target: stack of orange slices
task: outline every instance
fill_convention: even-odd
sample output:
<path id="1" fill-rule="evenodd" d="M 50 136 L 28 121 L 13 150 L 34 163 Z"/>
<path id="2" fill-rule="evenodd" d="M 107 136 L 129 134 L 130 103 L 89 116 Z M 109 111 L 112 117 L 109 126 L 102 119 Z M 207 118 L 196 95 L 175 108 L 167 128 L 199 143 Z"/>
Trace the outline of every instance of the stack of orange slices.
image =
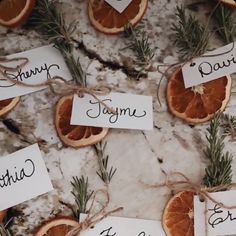
<path id="1" fill-rule="evenodd" d="M 194 217 L 193 210 L 193 203 L 194 193 L 189 191 L 184 191 L 177 194 L 170 199 L 165 208 L 162 221 L 164 230 L 165 230 L 167 236 L 194 236 L 194 222 L 193 215 Z"/>
<path id="2" fill-rule="evenodd" d="M 212 81 L 189 88 L 185 89 L 182 72 L 179 68 L 171 77 L 168 82 L 167 89 L 167 102 L 170 110 L 174 115 L 183 120 L 191 124 L 203 123 L 209 120 L 213 117 L 216 112 L 224 110 L 228 102 L 230 97 L 231 87 L 231 76 L 225 76 L 216 80 Z"/>
<path id="3" fill-rule="evenodd" d="M 88 13 L 91 24 L 98 30 L 101 32 L 108 34 L 116 34 L 121 32 L 124 31 L 124 27 L 129 23 L 133 25 L 137 24 L 142 18 L 146 11 L 148 3 L 148 0 L 133 0 L 127 8 L 121 13 L 117 11 L 106 2 L 103 0 L 89 0 L 88 3 Z"/>
<path id="4" fill-rule="evenodd" d="M 0 3 L 0 24 L 5 26 L 8 27 L 16 27 L 20 26 L 27 20 L 31 13 L 35 5 L 36 0 L 1 0 Z"/>
<path id="5" fill-rule="evenodd" d="M 100 141 L 106 136 L 108 132 L 108 128 L 90 127 L 84 126 L 70 125 L 71 114 L 72 112 L 73 95 L 63 96 L 59 101 L 56 107 L 56 111 L 55 124 L 58 135 L 62 142 L 67 146 L 73 147 L 74 148 L 78 148 L 87 146 L 98 143 Z"/>

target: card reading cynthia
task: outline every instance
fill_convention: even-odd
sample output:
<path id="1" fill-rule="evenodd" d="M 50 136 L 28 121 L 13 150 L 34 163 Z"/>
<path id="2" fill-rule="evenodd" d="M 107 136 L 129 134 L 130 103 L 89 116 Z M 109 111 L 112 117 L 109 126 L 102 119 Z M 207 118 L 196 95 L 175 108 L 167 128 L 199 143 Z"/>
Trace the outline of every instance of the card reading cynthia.
<path id="1" fill-rule="evenodd" d="M 166 235 L 163 230 L 162 225 L 160 221 L 148 220 L 129 218 L 116 217 L 112 217 L 110 216 L 98 223 L 91 229 L 85 231 L 81 233 L 81 236 L 93 236 L 97 235 L 102 236 L 164 236 Z M 82 215 L 82 220 L 84 220 L 86 215 Z"/>
<path id="2" fill-rule="evenodd" d="M 98 127 L 119 128 L 128 129 L 149 130 L 153 129 L 153 113 L 152 96 L 147 96 L 135 95 L 119 93 L 110 93 L 109 95 L 103 96 L 99 96 L 100 101 L 90 95 L 86 94 L 81 99 L 78 95 L 74 95 L 71 122 L 72 125 L 93 126 Z M 100 102 L 101 101 L 107 105 L 107 108 Z"/>
<path id="3" fill-rule="evenodd" d="M 120 13 L 122 13 L 129 5 L 132 1 L 133 0 L 105 0 L 108 4 L 112 6 L 114 9 Z"/>
<path id="4" fill-rule="evenodd" d="M 201 236 L 205 235 L 210 236 L 217 236 L 236 235 L 236 190 L 226 191 L 222 192 L 210 193 L 208 194 L 217 202 L 214 202 L 209 199 L 203 202 L 200 201 L 198 196 L 194 196 L 194 236 Z M 221 203 L 230 208 L 228 209 L 223 207 Z M 206 213 L 204 212 L 206 208 Z"/>
<path id="5" fill-rule="evenodd" d="M 42 83 L 46 81 L 49 77 L 58 76 L 62 77 L 66 80 L 71 80 L 72 78 L 68 68 L 65 62 L 63 57 L 57 49 L 51 45 L 48 45 L 23 52 L 11 55 L 7 57 L 7 59 L 20 58 L 28 58 L 29 62 L 24 66 L 14 73 L 10 70 L 4 71 L 11 79 L 33 85 Z M 27 87 L 15 84 L 8 81 L 0 73 L 0 100 L 3 100 L 15 97 L 24 95 L 44 89 L 45 87 Z M 15 67 L 20 64 L 20 61 L 4 63 L 0 60 L 1 64 L 7 67 Z"/>
<path id="6" fill-rule="evenodd" d="M 211 81 L 236 72 L 236 41 L 223 47 L 217 49 L 213 51 L 209 52 L 198 58 L 194 59 L 190 62 L 185 64 L 182 69 L 185 87 L 188 88 L 194 86 Z"/>
<path id="7" fill-rule="evenodd" d="M 9 208 L 26 201 L 53 190 L 53 187 L 50 179 L 44 162 L 42 158 L 40 150 L 37 143 L 7 156 L 0 158 L 0 211 Z"/>

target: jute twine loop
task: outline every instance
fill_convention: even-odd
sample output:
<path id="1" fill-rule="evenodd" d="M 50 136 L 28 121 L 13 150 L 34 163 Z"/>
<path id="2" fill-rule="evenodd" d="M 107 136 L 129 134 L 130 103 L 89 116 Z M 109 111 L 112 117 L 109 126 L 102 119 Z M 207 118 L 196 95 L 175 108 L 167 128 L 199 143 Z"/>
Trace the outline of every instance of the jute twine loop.
<path id="1" fill-rule="evenodd" d="M 121 207 L 115 209 L 111 211 L 106 212 L 106 210 L 109 204 L 110 200 L 108 189 L 108 188 L 105 190 L 100 190 L 96 191 L 93 197 L 92 202 L 89 209 L 88 213 L 84 221 L 79 223 L 79 225 L 75 227 L 66 234 L 66 236 L 79 236 L 81 232 L 85 231 L 96 225 L 96 224 L 100 222 L 104 219 L 112 214 L 122 210 L 124 209 Z M 95 200 L 98 194 L 102 193 L 106 198 L 106 201 L 104 205 L 102 205 L 101 209 L 97 212 L 95 214 L 91 214 L 91 212 L 94 206 Z"/>
<path id="2" fill-rule="evenodd" d="M 8 75 L 8 72 L 16 72 L 23 68 L 23 67 L 29 63 L 29 59 L 25 57 L 21 57 L 17 58 L 8 59 L 4 58 L 0 58 L 0 74 L 4 78 L 0 80 L 5 80 L 12 84 L 18 85 L 24 87 L 35 88 L 46 87 L 48 86 L 52 92 L 53 93 L 57 95 L 63 96 L 76 94 L 80 97 L 83 97 L 85 93 L 86 94 L 90 95 L 102 105 L 111 113 L 114 114 L 118 114 L 115 110 L 104 103 L 98 96 L 103 96 L 107 95 L 111 92 L 111 88 L 108 86 L 99 86 L 91 87 L 89 88 L 80 86 L 70 82 L 59 76 L 50 77 L 52 76 L 48 75 L 47 81 L 41 83 L 35 84 L 29 84 L 19 80 L 16 80 L 12 78 Z M 4 65 L 11 62 L 20 63 L 16 66 L 12 66 L 12 67 Z"/>
<path id="3" fill-rule="evenodd" d="M 166 187 L 170 189 L 171 191 L 176 192 L 187 191 L 194 192 L 198 196 L 200 201 L 205 203 L 205 209 L 204 213 L 205 221 L 205 235 L 207 236 L 208 234 L 207 210 L 207 205 L 208 201 L 210 201 L 220 206 L 221 207 L 229 210 L 236 209 L 236 205 L 230 206 L 218 201 L 209 194 L 211 193 L 221 191 L 235 187 L 236 187 L 236 183 L 221 185 L 213 187 L 208 187 L 193 183 L 187 176 L 180 172 L 173 172 L 169 174 L 164 173 L 166 174 L 166 179 L 164 183 L 153 185 L 143 184 L 149 188 L 157 188 Z M 178 177 L 182 178 L 182 180 L 171 180 L 175 178 Z"/>

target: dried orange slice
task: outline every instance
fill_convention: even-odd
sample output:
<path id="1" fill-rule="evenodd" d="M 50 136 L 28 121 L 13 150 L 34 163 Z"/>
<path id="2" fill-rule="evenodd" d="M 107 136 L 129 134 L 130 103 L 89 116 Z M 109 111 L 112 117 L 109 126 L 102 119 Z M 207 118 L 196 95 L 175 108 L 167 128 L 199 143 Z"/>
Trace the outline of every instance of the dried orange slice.
<path id="1" fill-rule="evenodd" d="M 55 124 L 58 135 L 61 140 L 65 145 L 70 146 L 76 148 L 87 146 L 97 143 L 103 139 L 107 134 L 108 132 L 108 128 L 93 127 L 70 125 L 71 114 L 72 112 L 73 95 L 69 95 L 63 97 L 59 100 L 57 105 L 56 110 Z"/>
<path id="2" fill-rule="evenodd" d="M 88 10 L 89 18 L 91 23 L 95 28 L 101 32 L 108 34 L 116 34 L 122 32 L 127 24 L 130 23 L 133 25 L 137 24 L 142 18 L 146 11 L 148 3 L 148 0 L 133 0 L 127 8 L 121 13 L 120 13 L 103 0 L 89 0 L 88 5 Z"/>
<path id="3" fill-rule="evenodd" d="M 232 8 L 236 9 L 236 1 L 234 0 L 221 0 L 222 3 Z"/>
<path id="4" fill-rule="evenodd" d="M 165 231 L 167 236 L 192 236 L 194 235 L 193 208 L 193 201 L 194 193 L 189 191 L 184 191 L 177 194 L 170 199 L 165 208 L 162 221 L 163 227 Z"/>
<path id="5" fill-rule="evenodd" d="M 7 210 L 3 210 L 5 211 L 0 211 L 0 223 L 3 222 L 3 221 L 7 214 Z"/>
<path id="6" fill-rule="evenodd" d="M 9 99 L 0 101 L 0 117 L 7 114 L 8 113 L 17 105 L 20 100 L 20 97 L 16 97 L 12 99 Z"/>
<path id="7" fill-rule="evenodd" d="M 72 218 L 68 217 L 57 217 L 53 219 L 45 222 L 36 232 L 34 235 L 35 236 L 64 236 L 74 227 L 79 226 L 79 222 Z"/>
<path id="8" fill-rule="evenodd" d="M 231 83 L 231 76 L 226 76 L 213 81 L 208 82 L 203 84 L 186 89 L 184 86 L 183 76 L 181 70 L 177 70 L 171 77 L 168 82 L 167 89 L 167 100 L 170 111 L 176 116 L 180 118 L 189 123 L 197 124 L 205 122 L 211 119 L 217 111 L 223 111 L 228 103 L 230 97 Z"/>
<path id="9" fill-rule="evenodd" d="M 23 24 L 27 19 L 31 13 L 35 5 L 35 0 L 1 0 L 0 3 L 0 24 L 9 27 L 17 27 Z"/>

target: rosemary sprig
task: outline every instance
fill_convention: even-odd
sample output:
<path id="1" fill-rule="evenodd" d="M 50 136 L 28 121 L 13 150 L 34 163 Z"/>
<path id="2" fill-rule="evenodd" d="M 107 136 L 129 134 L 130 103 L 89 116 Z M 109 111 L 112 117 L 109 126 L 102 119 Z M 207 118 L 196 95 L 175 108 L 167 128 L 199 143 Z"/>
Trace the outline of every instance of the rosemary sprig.
<path id="1" fill-rule="evenodd" d="M 201 25 L 197 19 L 196 19 L 191 15 L 187 16 L 187 15 L 183 6 L 179 7 L 179 5 L 176 9 L 176 15 L 178 19 L 178 22 L 172 25 L 172 29 L 174 33 L 174 42 L 178 49 L 180 55 L 182 60 L 187 60 L 193 57 L 199 56 L 205 52 L 208 45 L 209 37 L 209 32 Z"/>
<path id="2" fill-rule="evenodd" d="M 72 193 L 75 199 L 76 207 L 76 209 L 72 209 L 73 211 L 74 216 L 79 219 L 80 213 L 87 213 L 86 210 L 87 204 L 89 200 L 92 196 L 93 195 L 93 191 L 89 191 L 88 188 L 88 178 L 85 179 L 83 175 L 80 179 L 77 177 L 73 177 L 73 181 L 71 181 L 71 184 L 73 187 Z"/>
<path id="3" fill-rule="evenodd" d="M 8 229 L 7 229 L 5 225 L 1 224 L 0 225 L 0 236 L 12 236 L 12 235 Z"/>
<path id="4" fill-rule="evenodd" d="M 117 168 L 112 167 L 109 169 L 108 167 L 109 155 L 106 155 L 105 152 L 106 147 L 107 143 L 104 144 L 101 142 L 95 145 L 94 146 L 98 158 L 99 170 L 97 173 L 98 175 L 105 184 L 109 184 L 112 178 L 116 172 L 117 170 Z"/>
<path id="5" fill-rule="evenodd" d="M 234 41 L 235 29 L 235 24 L 234 20 L 233 11 L 226 7 L 222 4 L 219 4 L 219 5 L 214 13 L 214 16 L 217 22 L 218 26 L 218 27 L 217 31 L 220 36 L 224 42 L 228 44 Z"/>
<path id="6" fill-rule="evenodd" d="M 236 140 L 236 116 L 231 116 L 227 114 L 222 114 L 221 119 L 221 125 L 223 132 L 223 136 L 229 136 L 227 135 L 231 136 L 231 140 L 234 141 Z"/>
<path id="7" fill-rule="evenodd" d="M 125 28 L 124 33 L 125 38 L 127 38 L 130 42 L 130 44 L 125 48 L 128 48 L 132 50 L 135 54 L 136 59 L 136 63 L 139 65 L 145 66 L 150 64 L 151 61 L 154 56 L 154 49 L 151 48 L 151 44 L 149 40 L 149 36 L 145 33 L 147 32 L 140 29 L 142 28 L 138 27 L 133 28 L 132 24 L 128 23 Z"/>
<path id="8" fill-rule="evenodd" d="M 76 28 L 76 22 L 68 23 L 67 25 L 62 14 L 58 9 L 55 0 L 41 0 L 37 1 L 37 5 L 32 17 L 31 16 L 31 20 L 34 26 L 44 35 L 46 39 L 55 44 L 56 48 L 58 48 L 63 55 L 72 75 L 75 82 L 80 85 L 86 86 L 86 75 L 83 71 L 79 59 L 75 59 L 72 52 L 74 48 L 73 44 L 72 35 Z"/>
<path id="9" fill-rule="evenodd" d="M 221 113 L 217 113 L 212 120 L 210 124 L 210 127 L 206 130 L 208 131 L 208 135 L 206 137 L 208 142 L 208 146 L 204 152 L 206 157 L 209 161 L 210 162 L 206 169 L 205 170 L 205 176 L 203 180 L 204 185 L 208 187 L 212 187 L 217 186 L 229 184 L 232 182 L 232 155 L 228 153 L 230 152 L 223 153 L 225 145 L 224 146 L 223 137 L 219 134 L 220 129 L 220 125 Z"/>

